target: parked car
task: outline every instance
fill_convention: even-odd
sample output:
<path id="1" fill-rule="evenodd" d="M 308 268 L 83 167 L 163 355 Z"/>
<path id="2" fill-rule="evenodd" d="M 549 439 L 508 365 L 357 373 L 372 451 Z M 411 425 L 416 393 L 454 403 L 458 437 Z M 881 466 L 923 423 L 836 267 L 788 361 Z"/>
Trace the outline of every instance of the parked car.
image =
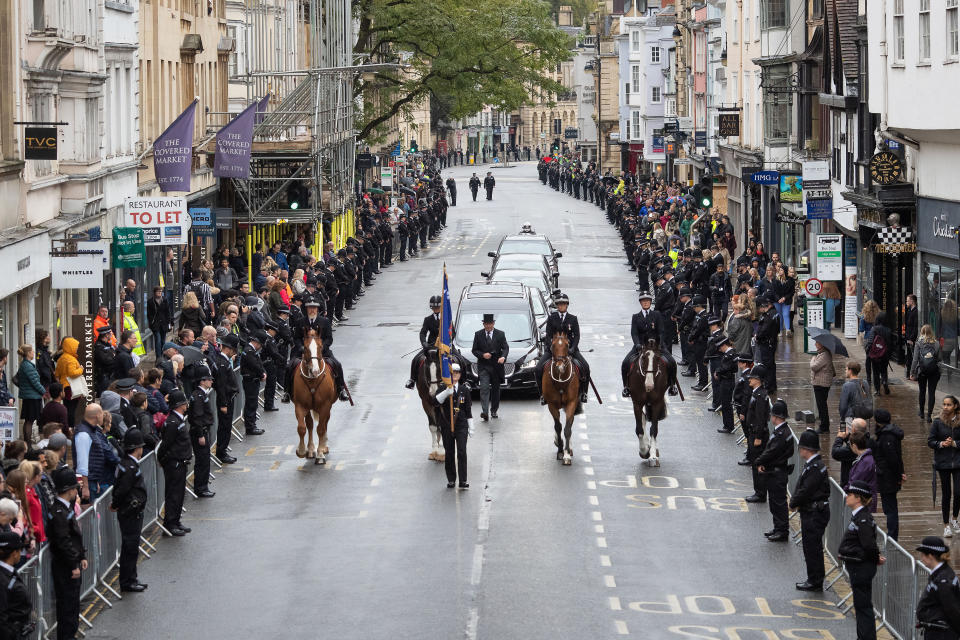
<path id="1" fill-rule="evenodd" d="M 551 286 L 546 276 L 540 270 L 528 269 L 503 269 L 492 272 L 488 276 L 488 280 L 507 281 L 517 282 L 540 291 L 546 296 L 552 296 L 557 290 Z"/>
<path id="2" fill-rule="evenodd" d="M 507 253 L 494 257 L 490 270 L 485 273 L 480 274 L 486 278 L 491 273 L 501 270 L 507 269 L 516 270 L 541 270 L 551 283 L 554 288 L 559 288 L 559 273 L 551 267 L 546 257 L 539 253 Z"/>
<path id="3" fill-rule="evenodd" d="M 554 250 L 552 243 L 545 235 L 527 232 L 518 234 L 504 236 L 501 240 L 496 251 L 487 253 L 489 257 L 496 258 L 501 255 L 523 253 L 538 253 L 546 258 L 551 271 L 559 274 L 558 259 L 562 257 L 562 253 Z"/>
<path id="4" fill-rule="evenodd" d="M 485 313 L 494 313 L 497 329 L 504 332 L 510 348 L 504 367 L 505 380 L 501 388 L 527 390 L 536 388 L 534 369 L 541 353 L 541 342 L 534 301 L 539 293 L 517 282 L 472 282 L 462 290 L 455 316 L 454 345 L 462 357 L 471 364 L 466 374 L 468 383 L 476 389 L 478 385 L 478 373 L 475 356 L 471 353 L 474 333 L 483 328 L 482 319 Z"/>

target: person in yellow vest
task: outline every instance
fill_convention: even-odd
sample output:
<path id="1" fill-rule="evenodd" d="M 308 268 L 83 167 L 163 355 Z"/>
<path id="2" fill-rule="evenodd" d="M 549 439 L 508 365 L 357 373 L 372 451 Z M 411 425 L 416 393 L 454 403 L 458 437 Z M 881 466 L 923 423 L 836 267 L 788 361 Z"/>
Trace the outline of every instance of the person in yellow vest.
<path id="1" fill-rule="evenodd" d="M 132 352 L 138 359 L 143 357 L 146 353 L 143 345 L 140 331 L 134 315 L 135 310 L 135 306 L 133 302 L 128 301 L 123 303 L 123 330 L 132 332 L 136 337 L 136 344 Z"/>

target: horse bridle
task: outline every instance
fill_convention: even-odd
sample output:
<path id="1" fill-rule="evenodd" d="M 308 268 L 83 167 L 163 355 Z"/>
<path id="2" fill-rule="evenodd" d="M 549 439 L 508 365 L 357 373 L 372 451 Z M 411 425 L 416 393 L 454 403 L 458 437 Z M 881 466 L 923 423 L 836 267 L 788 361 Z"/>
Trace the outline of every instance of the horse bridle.
<path id="1" fill-rule="evenodd" d="M 308 355 L 306 349 L 304 349 L 304 353 L 301 357 L 300 370 L 300 374 L 306 379 L 313 380 L 322 378 L 325 372 L 326 366 L 326 362 L 323 357 L 322 350 L 319 350 L 319 356 L 314 356 Z M 309 362 L 315 360 L 320 361 L 321 369 L 317 375 L 313 375 L 305 371 L 304 367 L 304 363 Z"/>
<path id="2" fill-rule="evenodd" d="M 660 354 L 656 350 L 648 348 L 640 352 L 639 356 L 638 369 L 642 377 L 644 377 L 649 374 L 656 376 L 660 369 L 659 361 L 661 360 Z M 644 356 L 648 353 L 652 354 L 653 358 L 653 370 L 648 372 L 644 368 Z"/>
<path id="3" fill-rule="evenodd" d="M 558 383 L 567 383 L 572 378 L 573 372 L 572 359 L 568 351 L 568 355 L 561 357 L 552 355 L 551 358 L 550 372 L 551 380 Z M 566 378 L 561 379 L 556 376 L 554 372 L 554 366 L 559 364 L 559 370 L 562 372 L 566 370 L 567 372 Z"/>

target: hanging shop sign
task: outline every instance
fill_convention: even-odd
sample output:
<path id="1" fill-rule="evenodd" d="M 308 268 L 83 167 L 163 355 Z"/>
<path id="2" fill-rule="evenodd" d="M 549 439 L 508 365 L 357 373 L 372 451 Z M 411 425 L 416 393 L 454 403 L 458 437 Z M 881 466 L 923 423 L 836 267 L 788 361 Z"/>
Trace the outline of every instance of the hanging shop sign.
<path id="1" fill-rule="evenodd" d="M 738 137 L 740 134 L 740 112 L 722 112 L 718 114 L 718 135 L 722 137 Z"/>
<path id="2" fill-rule="evenodd" d="M 191 207 L 189 210 L 191 221 L 191 229 L 194 237 L 214 237 L 216 234 L 216 227 L 215 210 L 204 207 Z"/>
<path id="3" fill-rule="evenodd" d="M 781 202 L 793 202 L 797 203 L 802 202 L 802 177 L 798 175 L 781 175 L 779 187 Z"/>
<path id="4" fill-rule="evenodd" d="M 817 278 L 824 281 L 838 281 L 843 279 L 843 236 L 839 234 L 820 234 L 816 236 Z"/>
<path id="5" fill-rule="evenodd" d="M 869 163 L 869 167 L 871 179 L 878 184 L 883 185 L 888 185 L 898 181 L 902 175 L 902 162 L 897 155 L 889 151 L 882 151 L 872 156 Z"/>
<path id="6" fill-rule="evenodd" d="M 101 249 L 80 249 L 72 251 L 51 251 L 51 288 L 56 289 L 103 289 L 103 280 L 105 252 Z"/>
<path id="7" fill-rule="evenodd" d="M 146 267 L 146 255 L 144 243 L 144 233 L 142 229 L 133 227 L 114 227 L 113 232 L 112 259 L 114 269 Z"/>
<path id="8" fill-rule="evenodd" d="M 920 251 L 931 253 L 956 259 L 959 250 L 957 232 L 960 227 L 960 202 L 951 201 L 921 197 L 917 197 L 917 227 L 916 242 Z"/>
<path id="9" fill-rule="evenodd" d="M 58 131 L 56 127 L 26 127 L 24 130 L 24 141 L 25 145 L 24 154 L 24 158 L 28 160 L 57 160 L 58 142 L 57 135 Z"/>
<path id="10" fill-rule="evenodd" d="M 778 185 L 780 181 L 780 173 L 777 171 L 757 171 L 753 173 L 744 175 L 749 175 L 749 180 L 755 184 L 762 185 Z"/>
<path id="11" fill-rule="evenodd" d="M 160 197 L 158 198 L 127 198 L 124 205 L 126 226 L 140 228 L 143 232 L 145 246 L 187 244 L 187 234 L 192 224 L 185 197 Z"/>
<path id="12" fill-rule="evenodd" d="M 858 309 L 857 284 L 857 241 L 853 238 L 844 235 L 844 338 L 856 338 L 858 331 L 858 319 L 857 315 Z"/>

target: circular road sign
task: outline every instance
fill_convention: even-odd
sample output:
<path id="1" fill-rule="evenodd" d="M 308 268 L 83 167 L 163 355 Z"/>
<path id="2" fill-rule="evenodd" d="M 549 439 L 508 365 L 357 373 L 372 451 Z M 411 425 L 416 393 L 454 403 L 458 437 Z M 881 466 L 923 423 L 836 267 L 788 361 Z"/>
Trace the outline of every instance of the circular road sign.
<path id="1" fill-rule="evenodd" d="M 806 281 L 805 285 L 805 289 L 808 295 L 813 296 L 818 296 L 821 291 L 822 287 L 822 283 L 819 279 L 811 278 Z"/>

